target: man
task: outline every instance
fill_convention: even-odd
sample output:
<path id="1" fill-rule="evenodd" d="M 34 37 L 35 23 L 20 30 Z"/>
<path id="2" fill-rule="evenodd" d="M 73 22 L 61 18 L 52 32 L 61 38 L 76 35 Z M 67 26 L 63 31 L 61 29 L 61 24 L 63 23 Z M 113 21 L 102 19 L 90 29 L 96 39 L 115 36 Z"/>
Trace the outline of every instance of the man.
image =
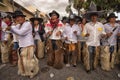
<path id="1" fill-rule="evenodd" d="M 61 69 L 63 66 L 63 45 L 61 40 L 61 36 L 63 31 L 63 25 L 61 21 L 59 19 L 59 14 L 55 11 L 54 10 L 50 13 L 49 14 L 50 18 L 51 17 L 50 21 L 48 21 L 45 27 L 45 31 L 47 35 L 47 43 L 46 44 L 48 57 L 47 60 L 48 58 L 47 63 L 48 65 L 52 66 L 57 69 Z"/>
<path id="2" fill-rule="evenodd" d="M 6 44 L 7 44 L 7 39 L 6 32 L 7 24 L 3 21 L 1 12 L 0 15 L 1 13 L 0 20 L 0 36 L 1 46 L 0 44 L 1 52 L 1 57 L 2 63 L 6 63 L 9 62 L 9 55 L 7 50 L 4 49 L 8 47 Z"/>
<path id="3" fill-rule="evenodd" d="M 98 12 L 96 11 L 97 12 L 93 12 L 90 14 L 91 20 L 91 22 L 87 23 L 84 28 L 83 33 L 86 37 L 88 37 L 87 41 L 86 42 L 87 52 L 85 58 L 86 56 L 86 60 L 84 62 L 86 67 L 86 71 L 89 72 L 92 70 L 96 69 L 98 63 L 99 53 L 100 39 L 101 36 L 105 34 L 103 24 L 97 21 L 98 17 Z"/>
<path id="4" fill-rule="evenodd" d="M 18 59 L 18 74 L 22 76 L 29 76 L 31 78 L 37 74 L 39 69 L 38 62 L 38 61 L 35 55 L 34 54 L 34 40 L 32 34 L 32 26 L 30 22 L 26 21 L 25 22 L 25 18 L 26 16 L 20 11 L 15 11 L 15 16 L 14 16 L 16 20 L 17 20 L 19 24 L 11 26 L 11 32 L 12 32 L 17 35 L 18 35 L 18 39 L 20 50 L 19 48 Z"/>
<path id="5" fill-rule="evenodd" d="M 75 23 L 75 16 L 73 15 L 71 15 L 69 19 L 69 24 L 65 26 L 64 30 L 63 35 L 65 39 L 65 47 L 66 49 L 65 58 L 67 62 L 66 66 L 69 67 L 70 65 L 70 64 L 74 67 L 76 67 L 77 63 L 76 65 L 78 55 L 77 48 L 78 45 L 77 44 L 78 41 L 77 40 L 78 35 L 80 35 L 80 29 L 78 25 L 76 24 Z"/>
<path id="6" fill-rule="evenodd" d="M 43 19 L 38 17 L 36 13 L 36 16 L 32 18 L 30 18 L 30 22 L 31 20 L 33 27 L 32 25 L 33 29 L 33 32 L 34 40 L 36 47 L 36 56 L 39 60 L 40 59 L 44 57 L 44 32 L 45 34 L 44 25 L 41 23 L 43 23 Z"/>
<path id="7" fill-rule="evenodd" d="M 108 21 L 109 22 L 104 25 L 105 31 L 107 34 L 106 33 L 107 37 L 107 44 L 105 44 L 109 47 L 108 51 L 109 50 L 108 52 L 110 53 L 110 58 L 109 62 L 110 64 L 110 68 L 114 68 L 115 61 L 116 57 L 117 53 L 116 55 L 117 40 L 117 35 L 119 35 L 120 31 L 119 32 L 120 26 L 117 22 L 116 24 L 116 20 L 117 16 L 116 17 L 114 13 L 111 13 L 108 17 L 107 19 Z"/>

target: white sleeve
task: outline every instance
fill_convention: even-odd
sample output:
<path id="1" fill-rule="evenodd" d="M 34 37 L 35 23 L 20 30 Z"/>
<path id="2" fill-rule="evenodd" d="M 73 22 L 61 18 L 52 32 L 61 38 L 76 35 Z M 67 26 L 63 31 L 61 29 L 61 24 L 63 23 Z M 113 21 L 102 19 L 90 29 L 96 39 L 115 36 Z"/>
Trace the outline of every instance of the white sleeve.
<path id="1" fill-rule="evenodd" d="M 102 26 L 102 34 L 106 34 L 105 29 L 103 23 Z"/>
<path id="2" fill-rule="evenodd" d="M 77 27 L 77 34 L 78 36 L 81 35 L 81 29 L 78 25 Z"/>
<path id="3" fill-rule="evenodd" d="M 7 24 L 6 23 L 2 21 L 2 25 L 1 28 L 2 26 L 2 31 L 5 32 L 7 27 Z"/>
<path id="4" fill-rule="evenodd" d="M 23 34 L 23 36 L 27 34 L 29 30 L 31 30 L 32 27 L 31 24 L 25 24 L 25 26 L 22 26 L 21 29 L 18 29 L 17 26 L 11 26 L 12 29 L 11 30 L 12 32 L 18 35 L 22 36 Z"/>
<path id="5" fill-rule="evenodd" d="M 62 34 L 64 38 L 67 37 L 66 32 L 66 28 L 64 26 L 63 31 L 63 33 Z"/>

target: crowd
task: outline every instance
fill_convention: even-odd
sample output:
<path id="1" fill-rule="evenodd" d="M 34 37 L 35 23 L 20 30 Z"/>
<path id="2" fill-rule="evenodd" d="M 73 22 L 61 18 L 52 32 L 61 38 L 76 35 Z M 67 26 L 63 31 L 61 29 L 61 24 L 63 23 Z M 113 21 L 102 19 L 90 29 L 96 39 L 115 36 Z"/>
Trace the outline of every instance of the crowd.
<path id="1" fill-rule="evenodd" d="M 116 21 L 117 15 L 116 17 L 114 13 L 112 13 L 108 15 L 105 23 L 103 23 L 99 22 L 98 17 L 99 19 L 99 11 L 95 11 L 85 14 L 90 16 L 89 17 L 89 21 L 84 15 L 83 17 L 77 16 L 73 14 L 68 17 L 63 17 L 62 20 L 59 19 L 60 17 L 59 13 L 54 10 L 50 13 L 49 12 L 50 19 L 46 22 L 36 14 L 35 16 L 31 18 L 27 21 L 25 19 L 26 15 L 24 15 L 21 11 L 17 10 L 15 12 L 11 13 L 6 13 L 7 15 L 3 17 L 4 16 L 0 15 L 1 19 L 0 20 L 0 53 L 1 60 L 2 64 L 10 62 L 13 66 L 18 66 L 18 75 L 24 76 L 28 76 L 31 78 L 35 76 L 38 73 L 39 69 L 39 60 L 43 58 L 47 59 L 47 65 L 51 66 L 57 69 L 61 69 L 65 66 L 68 67 L 73 66 L 71 67 L 76 67 L 81 61 L 85 67 L 86 72 L 89 73 L 94 70 L 99 66 L 104 70 L 109 71 L 113 69 L 115 64 L 120 64 L 120 21 Z"/>

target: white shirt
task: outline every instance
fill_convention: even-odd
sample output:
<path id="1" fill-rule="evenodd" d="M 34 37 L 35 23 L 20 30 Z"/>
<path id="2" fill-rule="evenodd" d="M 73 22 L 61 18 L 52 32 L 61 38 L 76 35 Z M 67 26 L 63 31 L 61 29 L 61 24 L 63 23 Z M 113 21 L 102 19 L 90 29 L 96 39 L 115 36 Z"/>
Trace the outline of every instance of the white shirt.
<path id="1" fill-rule="evenodd" d="M 47 23 L 45 27 L 45 32 L 48 33 L 49 31 L 53 31 L 51 36 L 48 38 L 55 40 L 59 40 L 63 37 L 60 35 L 61 36 L 56 36 L 56 33 L 60 31 L 63 32 L 63 23 L 60 21 L 59 20 L 58 26 L 53 30 L 52 26 L 51 26 L 50 22 Z"/>
<path id="2" fill-rule="evenodd" d="M 82 25 L 77 25 L 79 26 L 81 31 L 81 35 L 78 36 L 78 41 L 82 42 L 86 42 L 87 38 L 87 37 L 84 36 L 83 33 L 81 26 Z"/>
<path id="3" fill-rule="evenodd" d="M 37 27 L 34 27 L 35 32 L 35 36 L 34 39 L 37 40 L 41 40 L 40 36 L 38 32 L 39 28 L 39 24 Z"/>
<path id="4" fill-rule="evenodd" d="M 11 31 L 17 35 L 18 35 L 19 45 L 21 47 L 25 47 L 29 46 L 34 45 L 34 41 L 32 33 L 32 26 L 30 22 L 25 22 L 20 26 L 12 26 L 11 29 L 12 27 Z"/>
<path id="5" fill-rule="evenodd" d="M 6 31 L 7 25 L 4 21 L 2 21 L 1 26 L 2 29 L 1 34 L 1 41 L 7 40 L 7 35 Z"/>
<path id="6" fill-rule="evenodd" d="M 95 24 L 91 22 L 90 22 L 86 24 L 84 30 L 83 29 L 83 34 L 86 35 L 87 33 L 91 35 L 88 36 L 88 38 L 86 42 L 87 45 L 90 46 L 100 46 L 100 42 L 101 34 L 106 34 L 102 23 L 98 22 L 95 23 Z"/>
<path id="7" fill-rule="evenodd" d="M 111 33 L 112 31 L 112 35 L 108 38 L 108 44 L 111 46 L 113 46 L 117 44 L 117 34 L 120 33 L 119 29 L 120 31 L 120 25 L 117 23 L 116 22 L 113 28 L 112 25 L 109 23 L 108 23 L 104 25 L 106 33 Z M 116 28 L 114 32 L 113 29 L 115 28 Z"/>
<path id="8" fill-rule="evenodd" d="M 18 35 L 14 34 L 15 33 L 12 33 L 13 37 L 13 42 L 18 42 Z M 19 28 L 20 24 L 18 24 L 17 23 L 16 28 Z M 13 23 L 12 25 L 14 26 L 16 24 Z"/>
<path id="9" fill-rule="evenodd" d="M 73 43 L 77 43 L 77 38 L 80 34 L 81 31 L 78 25 L 75 24 L 71 27 L 70 25 L 66 25 L 64 28 L 63 33 L 64 38 L 67 37 L 68 39 L 69 40 L 65 40 L 65 44 L 66 43 L 70 44 L 72 42 Z M 77 31 L 77 35 L 73 33 L 75 32 L 73 31 Z"/>

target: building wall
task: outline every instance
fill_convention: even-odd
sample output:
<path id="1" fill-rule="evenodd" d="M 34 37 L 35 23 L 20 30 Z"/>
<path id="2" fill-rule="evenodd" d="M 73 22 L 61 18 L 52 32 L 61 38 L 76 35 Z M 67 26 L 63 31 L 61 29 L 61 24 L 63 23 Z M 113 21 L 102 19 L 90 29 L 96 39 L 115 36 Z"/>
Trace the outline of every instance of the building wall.
<path id="1" fill-rule="evenodd" d="M 0 6 L 0 11 L 7 12 L 13 12 L 13 7 L 10 3 L 9 0 L 3 0 L 3 3 L 0 2 L 1 3 Z M 33 17 L 33 14 L 18 4 L 16 3 L 15 2 L 14 9 L 15 10 L 21 7 L 22 7 L 22 12 L 27 16 L 26 19 L 29 20 L 29 18 Z"/>

